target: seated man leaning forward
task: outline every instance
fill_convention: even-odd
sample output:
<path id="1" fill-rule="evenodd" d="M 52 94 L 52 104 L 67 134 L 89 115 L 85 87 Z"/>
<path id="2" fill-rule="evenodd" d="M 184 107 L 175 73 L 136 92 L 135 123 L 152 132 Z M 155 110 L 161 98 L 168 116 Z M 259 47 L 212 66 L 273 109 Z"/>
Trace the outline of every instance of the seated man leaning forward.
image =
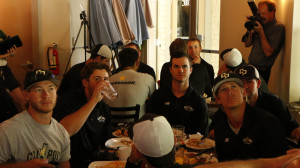
<path id="1" fill-rule="evenodd" d="M 87 167 L 95 158 L 93 154 L 99 148 L 103 148 L 106 141 L 112 136 L 111 129 L 111 117 L 109 107 L 102 101 L 103 97 L 102 92 L 109 83 L 107 82 L 109 77 L 108 73 L 109 70 L 107 65 L 96 62 L 91 62 L 82 68 L 81 73 L 82 82 L 84 87 L 83 89 L 62 94 L 58 98 L 57 104 L 54 110 L 54 115 L 66 129 L 69 133 L 71 137 L 71 153 L 72 157 L 70 163 L 72 168 L 80 168 Z"/>
<path id="2" fill-rule="evenodd" d="M 56 166 L 59 168 L 70 168 L 69 160 L 71 156 L 70 155 L 70 144 L 69 135 L 65 128 L 54 119 L 52 118 L 52 114 L 57 98 L 55 80 L 54 76 L 50 71 L 42 69 L 37 69 L 27 73 L 24 83 L 24 97 L 28 102 L 26 110 L 18 114 L 12 118 L 3 122 L 0 126 L 0 168 L 20 168 L 53 168 Z"/>
<path id="3" fill-rule="evenodd" d="M 219 161 L 239 159 L 260 158 L 267 158 L 279 156 L 285 154 L 287 147 L 282 127 L 278 119 L 269 113 L 267 112 L 251 106 L 247 104 L 245 100 L 246 94 L 243 87 L 243 83 L 238 77 L 238 76 L 232 73 L 223 73 L 215 79 L 214 91 L 216 99 L 223 109 L 224 113 L 218 116 L 218 121 L 215 126 L 215 132 L 216 148 Z"/>
<path id="4" fill-rule="evenodd" d="M 192 88 L 189 82 L 189 78 L 192 71 L 192 64 L 190 56 L 183 52 L 177 52 L 171 56 L 171 63 L 170 72 L 172 76 L 172 87 L 164 87 L 154 92 L 146 105 L 146 112 L 165 116 L 171 125 L 184 125 L 187 134 L 193 134 L 199 132 L 206 135 L 208 126 L 208 110 L 206 102 L 199 94 L 199 93 Z"/>

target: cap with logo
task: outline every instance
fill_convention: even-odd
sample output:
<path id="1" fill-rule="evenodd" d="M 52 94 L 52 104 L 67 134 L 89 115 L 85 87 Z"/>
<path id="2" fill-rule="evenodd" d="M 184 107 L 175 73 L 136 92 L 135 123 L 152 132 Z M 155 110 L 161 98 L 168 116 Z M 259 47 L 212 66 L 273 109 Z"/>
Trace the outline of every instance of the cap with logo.
<path id="1" fill-rule="evenodd" d="M 216 95 L 218 89 L 223 83 L 228 82 L 235 82 L 241 86 L 243 86 L 243 82 L 241 80 L 236 74 L 232 73 L 222 73 L 221 75 L 217 76 L 214 80 L 214 85 L 213 90 Z"/>
<path id="2" fill-rule="evenodd" d="M 53 82 L 56 86 L 58 85 L 58 81 L 52 73 L 51 71 L 44 69 L 36 69 L 27 73 L 24 82 L 24 89 L 26 90 L 32 86 L 33 84 L 38 82 L 47 80 Z"/>
<path id="3" fill-rule="evenodd" d="M 93 55 L 91 56 L 99 55 L 106 58 L 110 58 L 108 59 L 112 58 L 112 52 L 108 46 L 103 44 L 97 44 L 93 49 L 91 54 Z"/>
<path id="4" fill-rule="evenodd" d="M 235 69 L 234 73 L 238 75 L 241 79 L 259 79 L 257 80 L 261 79 L 259 77 L 259 73 L 256 68 L 252 65 L 245 65 L 240 67 L 236 69 Z"/>

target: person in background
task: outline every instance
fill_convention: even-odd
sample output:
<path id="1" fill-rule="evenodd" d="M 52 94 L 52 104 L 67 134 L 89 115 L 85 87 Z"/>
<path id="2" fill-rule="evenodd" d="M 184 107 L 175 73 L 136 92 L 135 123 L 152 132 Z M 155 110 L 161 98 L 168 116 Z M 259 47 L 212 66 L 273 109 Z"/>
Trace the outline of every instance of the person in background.
<path id="1" fill-rule="evenodd" d="M 252 47 L 248 60 L 249 64 L 250 64 L 256 67 L 262 77 L 266 82 L 268 84 L 269 79 L 272 67 L 284 43 L 285 39 L 285 28 L 283 24 L 277 22 L 275 15 L 276 11 L 276 5 L 275 1 L 271 0 L 261 0 L 258 4 L 258 12 L 261 17 L 260 21 L 256 21 L 256 24 L 252 30 L 248 30 L 248 34 L 247 38 L 244 42 L 245 47 Z"/>
<path id="2" fill-rule="evenodd" d="M 136 72 L 139 66 L 139 60 L 138 52 L 134 49 L 130 48 L 125 48 L 119 53 L 119 57 L 120 63 L 123 68 L 123 70 L 113 75 L 109 79 L 111 84 L 114 88 L 118 94 L 118 98 L 113 101 L 107 100 L 106 103 L 111 107 L 130 107 L 134 106 L 138 103 L 140 106 L 140 117 L 145 114 L 145 102 L 151 95 L 155 90 L 155 82 L 153 78 L 149 74 Z M 127 121 L 122 121 L 125 122 Z"/>
<path id="3" fill-rule="evenodd" d="M 170 61 L 163 64 L 160 75 L 159 87 L 163 88 L 164 87 L 171 87 L 172 83 L 172 77 L 170 71 L 171 63 Z M 169 47 L 170 59 L 174 53 L 179 51 L 187 53 L 187 45 L 184 39 L 176 38 L 170 45 Z"/>
<path id="4" fill-rule="evenodd" d="M 144 73 L 151 75 L 154 79 L 155 82 L 156 79 L 155 72 L 153 68 L 146 64 L 140 61 L 141 55 L 141 50 L 139 46 L 135 43 L 131 42 L 124 46 L 124 48 L 131 48 L 137 51 L 138 53 L 138 57 L 139 65 L 137 71 L 137 72 Z M 121 64 L 120 67 L 116 70 L 114 74 L 115 74 L 119 72 L 124 69 Z"/>
<path id="5" fill-rule="evenodd" d="M 24 105 L 26 101 L 25 100 L 20 87 L 20 83 L 17 80 L 9 67 L 8 67 L 6 58 L 14 56 L 16 53 L 16 47 L 14 46 L 7 51 L 7 53 L 0 55 L 0 86 L 9 90 L 9 92 L 19 112 L 23 111 L 24 109 L 23 105 Z M 0 28 L 0 42 L 8 38 L 8 37 Z"/>
<path id="6" fill-rule="evenodd" d="M 58 92 L 59 95 L 65 92 L 67 92 L 77 90 L 83 88 L 82 82 L 80 76 L 80 72 L 83 67 L 91 62 L 98 62 L 102 64 L 106 64 L 108 67 L 110 63 L 110 59 L 112 58 L 112 53 L 108 46 L 103 44 L 97 44 L 92 50 L 90 58 L 85 62 L 79 63 L 71 67 L 67 73 L 64 76 L 61 82 Z"/>
<path id="7" fill-rule="evenodd" d="M 12 118 L 3 122 L 0 126 L 0 168 L 14 168 L 18 167 L 27 168 L 27 167 L 34 168 L 53 168 L 56 166 L 60 168 L 70 168 L 69 160 L 71 156 L 70 153 L 70 142 L 69 135 L 65 128 L 54 119 L 52 117 L 53 109 L 56 103 L 57 95 L 56 93 L 57 89 L 55 77 L 50 71 L 42 69 L 37 69 L 27 73 L 24 82 L 24 97 L 28 102 L 26 110 L 16 115 Z"/>
<path id="8" fill-rule="evenodd" d="M 267 158 L 276 157 L 284 154 L 287 149 L 283 128 L 278 119 L 268 112 L 261 110 L 246 103 L 246 93 L 243 87 L 243 83 L 235 73 L 223 73 L 215 79 L 214 92 L 217 103 L 221 104 L 222 111 L 218 117 L 219 118 L 214 117 L 215 123 L 214 133 L 216 145 L 217 156 L 219 161 L 226 161 L 239 159 L 241 160 L 257 158 Z"/>
<path id="9" fill-rule="evenodd" d="M 56 107 L 54 109 L 54 116 L 67 130 L 71 138 L 71 156 L 70 163 L 72 168 L 77 168 L 88 167 L 89 164 L 96 159 L 95 153 L 99 148 L 103 149 L 106 141 L 112 136 L 111 125 L 111 114 L 108 105 L 103 100 L 104 94 L 101 92 L 108 87 L 109 69 L 106 64 L 101 64 L 98 62 L 91 62 L 82 68 L 81 73 L 82 83 L 84 88 L 75 91 L 69 92 L 59 95 Z"/>
<path id="10" fill-rule="evenodd" d="M 171 66 L 169 70 L 172 76 L 172 87 L 163 87 L 154 92 L 150 98 L 146 105 L 146 112 L 164 116 L 168 121 L 172 125 L 184 125 L 187 134 L 194 134 L 198 132 L 205 135 L 207 134 L 208 122 L 208 108 L 205 99 L 197 92 L 192 88 L 189 82 L 189 77 L 192 72 L 191 59 L 189 55 L 183 52 L 175 52 L 171 58 Z"/>
<path id="11" fill-rule="evenodd" d="M 202 49 L 201 45 L 201 41 L 197 38 L 193 37 L 191 39 L 190 37 L 187 43 L 187 48 L 188 48 L 187 52 L 190 57 L 191 55 L 192 61 L 193 59 L 193 64 L 200 64 L 204 65 L 209 76 L 210 82 L 210 86 L 212 89 L 214 78 L 214 70 L 212 65 L 207 62 L 203 59 L 201 58 L 200 53 Z"/>
<path id="12" fill-rule="evenodd" d="M 238 68 L 234 71 L 243 81 L 245 90 L 247 95 L 247 101 L 249 105 L 257 107 L 269 112 L 278 118 L 281 122 L 285 129 L 286 136 L 295 138 L 299 140 L 300 140 L 300 129 L 299 125 L 296 120 L 292 117 L 288 108 L 285 104 L 280 98 L 275 95 L 271 93 L 267 93 L 260 90 L 259 89 L 261 85 L 261 81 L 259 77 L 259 73 L 255 67 L 251 65 L 245 65 Z"/>

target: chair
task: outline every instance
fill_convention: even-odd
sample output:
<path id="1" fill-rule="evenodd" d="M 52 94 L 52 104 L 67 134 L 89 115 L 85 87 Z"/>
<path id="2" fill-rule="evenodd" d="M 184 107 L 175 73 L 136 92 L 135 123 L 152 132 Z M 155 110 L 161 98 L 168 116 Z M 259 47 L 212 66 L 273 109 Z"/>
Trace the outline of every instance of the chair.
<path id="1" fill-rule="evenodd" d="M 117 126 L 117 124 L 122 122 L 127 123 L 132 123 L 137 120 L 139 119 L 140 107 L 139 103 L 138 105 L 137 103 L 136 106 L 128 107 L 110 107 L 112 121 L 111 121 L 113 126 Z M 125 113 L 127 114 L 124 114 Z"/>

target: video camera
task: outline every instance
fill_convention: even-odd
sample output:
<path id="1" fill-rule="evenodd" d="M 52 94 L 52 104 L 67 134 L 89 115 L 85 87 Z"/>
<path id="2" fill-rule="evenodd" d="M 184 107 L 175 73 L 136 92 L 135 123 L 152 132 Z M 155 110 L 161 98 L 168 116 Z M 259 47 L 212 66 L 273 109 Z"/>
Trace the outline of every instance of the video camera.
<path id="1" fill-rule="evenodd" d="M 254 1 L 255 0 L 248 0 L 248 4 L 252 12 L 253 16 L 250 16 L 248 19 L 250 20 L 246 22 L 245 25 L 244 25 L 247 30 L 250 31 L 254 29 L 254 26 L 258 26 L 257 25 L 256 21 L 260 22 L 262 21 L 262 17 L 260 15 L 258 11 L 258 9 Z"/>
<path id="2" fill-rule="evenodd" d="M 22 46 L 22 42 L 19 37 L 18 35 L 15 36 L 6 38 L 6 39 L 0 42 L 0 55 L 6 54 L 7 53 L 7 49 L 8 50 L 14 46 L 15 45 L 16 47 L 20 47 Z"/>
<path id="3" fill-rule="evenodd" d="M 253 30 L 256 25 L 257 27 L 257 25 L 256 21 L 260 22 L 260 24 L 263 19 L 260 15 L 258 11 L 258 9 L 254 1 L 255 0 L 248 0 L 248 4 L 252 12 L 253 16 L 248 17 L 249 21 L 246 22 L 244 26 L 245 26 L 245 28 L 249 31 Z M 247 32 L 242 38 L 242 42 L 245 42 L 247 40 L 249 33 Z"/>

